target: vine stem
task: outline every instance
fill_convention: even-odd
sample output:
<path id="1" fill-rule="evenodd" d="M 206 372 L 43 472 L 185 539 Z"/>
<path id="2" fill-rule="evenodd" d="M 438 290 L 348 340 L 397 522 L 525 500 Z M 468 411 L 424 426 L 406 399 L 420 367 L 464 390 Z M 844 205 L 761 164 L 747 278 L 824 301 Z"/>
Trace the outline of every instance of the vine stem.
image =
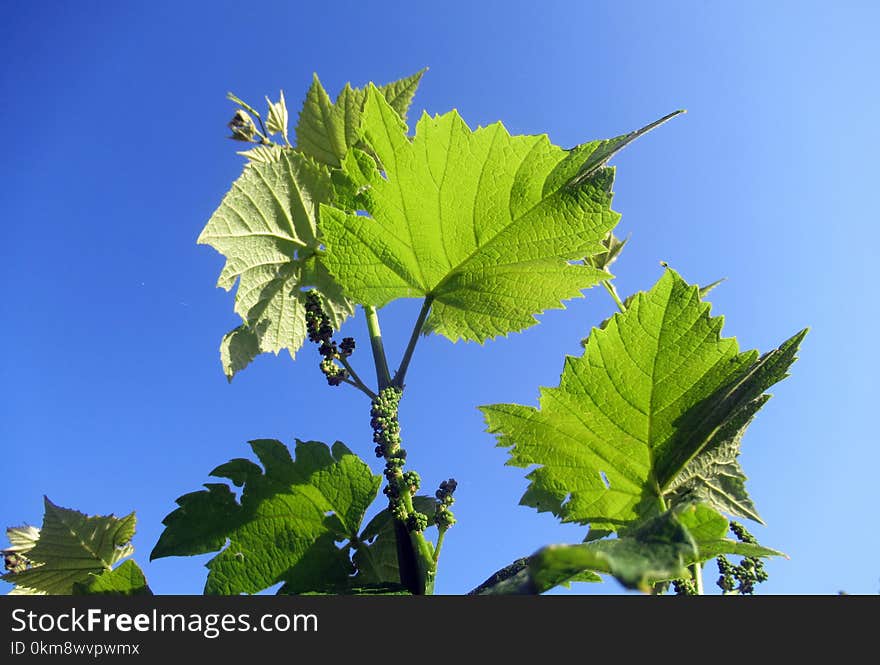
<path id="1" fill-rule="evenodd" d="M 423 303 L 399 367 L 393 379 L 392 384 L 397 387 L 403 389 L 405 376 L 413 354 L 427 317 L 433 302 L 433 296 L 427 296 Z"/>
<path id="2" fill-rule="evenodd" d="M 376 370 L 378 386 L 379 391 L 391 385 L 391 379 L 381 333 L 378 316 L 376 309 L 372 306 L 365 305 L 363 308 L 365 313 L 366 319 Z"/>
<path id="3" fill-rule="evenodd" d="M 704 595 L 704 591 L 702 575 L 702 567 L 700 563 L 696 562 L 690 566 L 691 572 L 695 582 L 697 595 Z"/>
<path id="4" fill-rule="evenodd" d="M 359 390 L 368 396 L 372 400 L 376 398 L 376 394 L 367 387 L 348 378 L 343 378 L 342 382 L 351 386 Z"/>
<path id="5" fill-rule="evenodd" d="M 618 294 L 614 285 L 608 280 L 603 280 L 602 284 L 614 300 L 618 307 L 621 313 L 626 312 L 626 307 L 623 302 L 620 298 Z"/>
<path id="6" fill-rule="evenodd" d="M 345 357 L 340 355 L 338 359 L 339 361 L 349 373 L 351 380 L 344 380 L 344 382 L 349 384 L 362 391 L 372 400 L 376 399 L 377 395 L 361 380 L 359 376 Z"/>
<path id="7" fill-rule="evenodd" d="M 441 548 L 444 540 L 445 534 L 448 529 L 440 528 L 439 527 L 438 532 L 439 532 L 434 550 L 433 559 L 434 566 L 436 567 L 438 562 Z"/>

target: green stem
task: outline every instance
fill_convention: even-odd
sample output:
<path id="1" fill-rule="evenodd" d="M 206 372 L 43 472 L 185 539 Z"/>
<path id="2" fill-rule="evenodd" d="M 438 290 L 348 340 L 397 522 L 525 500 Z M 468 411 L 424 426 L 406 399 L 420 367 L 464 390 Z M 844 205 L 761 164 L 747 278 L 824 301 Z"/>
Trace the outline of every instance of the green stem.
<path id="1" fill-rule="evenodd" d="M 352 380 L 347 378 L 343 378 L 342 382 L 351 386 L 359 390 L 368 396 L 371 400 L 375 399 L 376 395 L 367 387 L 361 383 L 358 383 Z"/>
<path id="2" fill-rule="evenodd" d="M 348 361 L 344 356 L 340 355 L 338 358 L 339 361 L 348 372 L 351 378 L 351 381 L 344 381 L 359 389 L 370 397 L 371 400 L 376 399 L 377 395 L 371 390 L 367 386 L 361 379 Z"/>
<path id="3" fill-rule="evenodd" d="M 379 392 L 391 384 L 391 379 L 383 344 L 380 326 L 376 309 L 372 306 L 364 306 L 364 310 L 375 364 Z"/>
<path id="4" fill-rule="evenodd" d="M 391 384 L 403 389 L 405 376 L 419 338 L 433 302 L 433 296 L 427 296 L 424 301 L 414 327 L 407 347 L 405 351 L 399 367 Z"/>
<path id="5" fill-rule="evenodd" d="M 433 560 L 436 569 L 440 553 L 441 548 L 444 540 L 445 534 L 448 529 L 444 528 L 438 528 L 439 532 L 436 544 L 434 549 Z"/>
<path id="6" fill-rule="evenodd" d="M 702 575 L 702 566 L 700 562 L 696 562 L 690 566 L 691 573 L 695 582 L 697 595 L 704 595 L 704 591 Z"/>
<path id="7" fill-rule="evenodd" d="M 623 302 L 620 298 L 613 284 L 608 280 L 603 280 L 602 284 L 608 292 L 612 297 L 617 305 L 621 313 L 626 312 L 626 307 Z"/>
<path id="8" fill-rule="evenodd" d="M 662 490 L 659 488 L 659 484 L 654 480 L 655 487 L 655 491 L 656 491 L 661 513 L 667 511 L 667 505 L 664 498 Z"/>

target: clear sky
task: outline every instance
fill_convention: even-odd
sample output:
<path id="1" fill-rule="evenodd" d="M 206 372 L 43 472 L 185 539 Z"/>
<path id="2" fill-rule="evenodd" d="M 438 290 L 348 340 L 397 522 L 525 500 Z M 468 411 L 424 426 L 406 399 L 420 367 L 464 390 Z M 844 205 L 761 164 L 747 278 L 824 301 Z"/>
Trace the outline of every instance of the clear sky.
<path id="1" fill-rule="evenodd" d="M 619 234 L 633 237 L 614 269 L 622 295 L 652 286 L 664 259 L 692 283 L 728 278 L 709 298 L 743 348 L 770 349 L 804 326 L 812 327 L 790 378 L 779 386 L 744 438 L 742 459 L 752 496 L 767 525 L 749 525 L 762 542 L 791 556 L 769 563 L 770 580 L 758 591 L 775 594 L 879 593 L 880 589 L 876 343 L 878 215 L 880 5 L 874 2 L 327 2 L 154 2 L 7 2 L 0 28 L 0 124 L 5 155 L 0 162 L 0 275 L 6 288 L 0 301 L 2 487 L 0 526 L 41 522 L 43 493 L 58 504 L 91 513 L 138 513 L 135 557 L 156 593 L 200 593 L 208 556 L 147 561 L 176 497 L 199 488 L 215 465 L 250 453 L 245 441 L 258 438 L 342 440 L 374 465 L 365 398 L 354 390 L 326 388 L 309 348 L 298 358 L 263 356 L 227 385 L 218 357 L 219 338 L 237 323 L 231 295 L 214 286 L 224 259 L 195 238 L 243 165 L 225 126 L 234 111 L 227 90 L 255 103 L 283 88 L 294 117 L 315 71 L 333 95 L 345 84 L 384 83 L 428 66 L 413 111 L 457 109 L 472 127 L 500 120 L 514 133 L 546 133 L 562 147 L 628 132 L 680 107 L 689 111 L 614 157 Z M 565 353 L 579 353 L 578 340 L 615 309 L 604 290 L 592 290 L 527 331 L 482 346 L 424 338 L 412 363 L 401 419 L 410 459 L 429 487 L 452 475 L 460 482 L 455 509 L 460 523 L 446 536 L 437 592 L 464 593 L 498 568 L 548 543 L 580 541 L 584 531 L 516 504 L 526 487 L 523 469 L 508 467 L 475 406 L 503 401 L 536 405 L 539 386 L 557 385 Z M 419 304 L 397 303 L 381 312 L 388 353 L 399 358 Z M 577 585 L 578 593 L 621 593 L 613 579 L 602 585 Z M 342 330 L 366 342 L 362 317 Z"/>

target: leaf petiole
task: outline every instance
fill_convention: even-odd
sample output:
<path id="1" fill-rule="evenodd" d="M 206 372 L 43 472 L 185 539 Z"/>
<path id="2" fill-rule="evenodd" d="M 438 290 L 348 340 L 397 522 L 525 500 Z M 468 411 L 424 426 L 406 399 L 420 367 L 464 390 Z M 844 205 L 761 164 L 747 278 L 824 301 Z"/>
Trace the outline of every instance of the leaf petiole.
<path id="1" fill-rule="evenodd" d="M 345 357 L 341 355 L 337 358 L 351 377 L 350 379 L 345 379 L 344 382 L 357 388 L 366 394 L 371 400 L 376 399 L 377 395 L 366 385 Z"/>
<path id="2" fill-rule="evenodd" d="M 405 376 L 420 335 L 427 317 L 430 311 L 433 301 L 433 297 L 429 295 L 425 299 L 422 305 L 421 309 L 399 367 L 391 384 L 403 389 Z"/>
<path id="3" fill-rule="evenodd" d="M 704 595 L 704 589 L 702 575 L 702 566 L 700 562 L 696 562 L 689 567 L 696 586 L 696 591 L 697 595 Z"/>
<path id="4" fill-rule="evenodd" d="M 371 390 L 361 383 L 356 382 L 351 379 L 347 378 L 343 378 L 341 382 L 350 385 L 367 395 L 370 399 L 374 399 L 377 396 Z"/>
<path id="5" fill-rule="evenodd" d="M 363 307 L 365 314 L 376 370 L 378 386 L 380 391 L 391 385 L 391 379 L 383 344 L 381 331 L 377 312 L 374 306 L 365 305 Z"/>
<path id="6" fill-rule="evenodd" d="M 620 298 L 618 294 L 614 285 L 608 280 L 603 280 L 601 283 L 611 296 L 614 300 L 618 307 L 621 313 L 626 312 L 626 306 Z"/>

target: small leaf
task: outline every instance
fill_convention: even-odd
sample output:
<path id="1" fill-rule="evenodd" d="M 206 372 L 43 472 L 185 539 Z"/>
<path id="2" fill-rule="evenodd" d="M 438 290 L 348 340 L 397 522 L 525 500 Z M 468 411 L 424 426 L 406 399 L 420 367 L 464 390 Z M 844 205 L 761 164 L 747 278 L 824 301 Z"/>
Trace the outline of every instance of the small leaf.
<path id="1" fill-rule="evenodd" d="M 612 264 L 616 261 L 629 239 L 628 237 L 622 241 L 615 236 L 613 232 L 609 232 L 603 240 L 602 243 L 604 250 L 597 254 L 585 258 L 585 261 L 594 268 L 607 271 Z"/>
<path id="2" fill-rule="evenodd" d="M 283 91 L 280 91 L 280 101 L 275 103 L 271 102 L 267 96 L 266 100 L 268 105 L 268 116 L 266 122 L 266 128 L 271 133 L 281 133 L 285 138 L 287 137 L 288 113 Z"/>
<path id="3" fill-rule="evenodd" d="M 227 333 L 222 339 L 220 348 L 222 365 L 227 378 L 231 382 L 235 374 L 249 365 L 252 360 L 262 352 L 259 335 L 246 325 L 242 325 Z"/>
<path id="4" fill-rule="evenodd" d="M 424 68 L 410 76 L 378 87 L 379 90 L 390 105 L 405 123 L 407 119 L 407 114 L 422 77 L 428 68 Z"/>
<path id="5" fill-rule="evenodd" d="M 656 581 L 690 576 L 686 566 L 699 556 L 695 540 L 671 510 L 633 528 L 620 537 L 573 545 L 553 545 L 545 547 L 499 576 L 498 580 L 490 579 L 478 588 L 480 594 L 538 594 L 577 579 L 593 579 L 596 572 L 614 575 L 625 587 L 647 592 Z"/>
<path id="6" fill-rule="evenodd" d="M 687 562 L 697 558 L 697 549 L 688 531 L 670 519 L 656 518 L 631 535 L 576 545 L 549 546 L 538 552 L 530 562 L 530 578 L 537 593 L 543 593 L 582 571 L 593 571 L 612 574 L 625 587 L 648 592 L 652 584 L 659 581 L 689 576 Z"/>
<path id="7" fill-rule="evenodd" d="M 7 574 L 2 576 L 4 580 L 33 591 L 57 595 L 71 595 L 76 583 L 87 581 L 91 575 L 108 571 L 118 562 L 132 553 L 133 548 L 130 542 L 134 534 L 136 521 L 134 513 L 122 518 L 112 516 L 88 516 L 77 511 L 59 507 L 44 496 L 45 511 L 43 524 L 36 542 L 27 552 L 27 557 L 33 566 L 21 572 Z M 18 531 L 17 535 L 29 536 Z"/>
<path id="8" fill-rule="evenodd" d="M 297 149 L 319 161 L 332 167 L 339 167 L 348 150 L 359 143 L 363 135 L 361 120 L 366 94 L 365 88 L 353 88 L 348 83 L 340 93 L 335 103 L 331 102 L 316 73 L 299 116 L 296 129 Z M 380 87 L 380 91 L 399 117 L 404 118 L 425 69 L 414 75 Z"/>
<path id="9" fill-rule="evenodd" d="M 36 544 L 40 535 L 40 529 L 29 525 L 15 527 L 8 527 L 6 531 L 7 537 L 10 543 L 10 547 L 3 549 L 3 553 L 9 552 L 19 554 L 24 554 L 31 550 Z"/>

